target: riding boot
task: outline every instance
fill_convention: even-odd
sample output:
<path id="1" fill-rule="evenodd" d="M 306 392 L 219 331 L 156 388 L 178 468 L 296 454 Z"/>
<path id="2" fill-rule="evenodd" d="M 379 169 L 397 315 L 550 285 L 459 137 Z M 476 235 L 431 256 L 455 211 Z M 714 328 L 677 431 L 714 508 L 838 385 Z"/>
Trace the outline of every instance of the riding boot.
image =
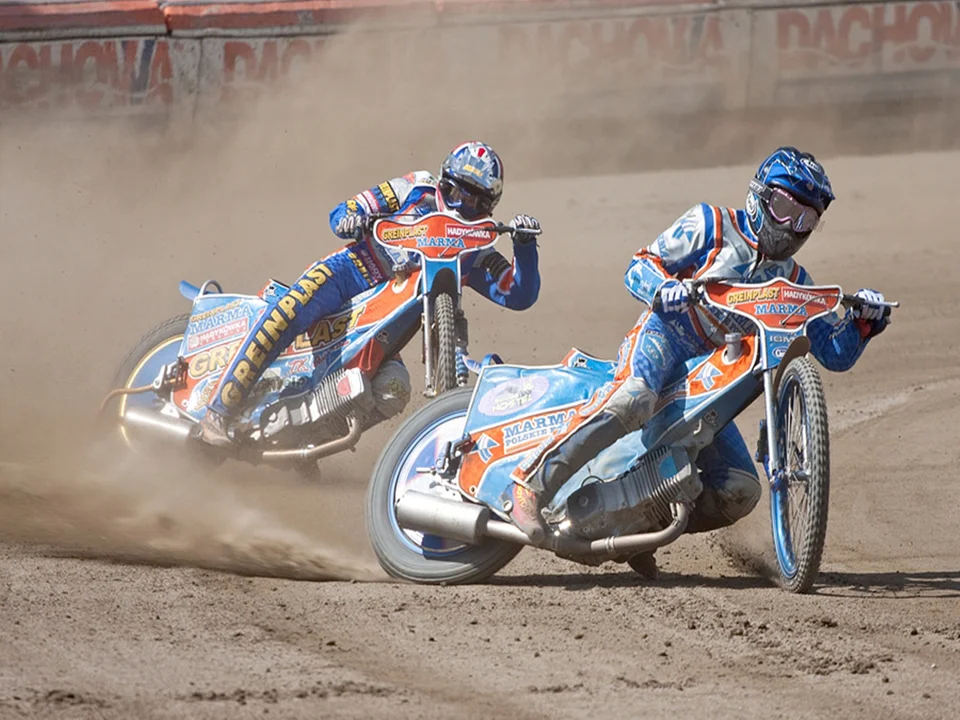
<path id="1" fill-rule="evenodd" d="M 539 466 L 522 484 L 514 483 L 512 519 L 535 543 L 545 535 L 548 529 L 541 513 L 559 489 L 582 467 L 602 451 L 627 434 L 639 430 L 652 414 L 657 396 L 641 378 L 629 378 L 612 395 L 601 413 L 578 428 L 545 455 Z"/>
<path id="2" fill-rule="evenodd" d="M 225 447 L 231 445 L 233 441 L 230 435 L 229 428 L 230 418 L 227 417 L 211 409 L 207 410 L 200 422 L 195 429 L 195 434 L 199 440 L 216 447 Z"/>
<path id="3" fill-rule="evenodd" d="M 572 475 L 600 452 L 627 433 L 620 419 L 612 413 L 605 411 L 576 430 L 559 445 L 546 454 L 540 466 L 526 481 L 524 485 L 514 484 L 511 516 L 515 524 L 535 542 L 539 542 L 546 534 L 547 528 L 541 512 L 555 494 Z"/>

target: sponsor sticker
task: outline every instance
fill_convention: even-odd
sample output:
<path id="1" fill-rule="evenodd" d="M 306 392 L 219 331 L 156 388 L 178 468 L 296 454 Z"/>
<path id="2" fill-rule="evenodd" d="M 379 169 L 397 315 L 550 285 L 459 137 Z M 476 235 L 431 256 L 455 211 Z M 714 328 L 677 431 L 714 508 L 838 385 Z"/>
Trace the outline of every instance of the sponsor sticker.
<path id="1" fill-rule="evenodd" d="M 549 382 L 544 376 L 529 376 L 506 381 L 498 384 L 486 392 L 479 402 L 479 410 L 484 414 L 490 416 L 503 416 L 515 413 L 521 409 L 534 403 L 545 395 L 549 388 Z"/>
<path id="2" fill-rule="evenodd" d="M 525 447 L 551 439 L 558 433 L 562 433 L 576 413 L 572 410 L 563 410 L 518 421 L 503 428 L 503 441 L 504 453 L 507 454 Z"/>

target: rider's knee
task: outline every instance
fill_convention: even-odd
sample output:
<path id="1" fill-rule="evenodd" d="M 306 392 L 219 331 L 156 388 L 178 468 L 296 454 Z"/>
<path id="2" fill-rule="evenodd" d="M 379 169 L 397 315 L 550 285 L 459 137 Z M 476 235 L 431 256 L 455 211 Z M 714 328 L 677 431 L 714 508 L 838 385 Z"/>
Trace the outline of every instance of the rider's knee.
<path id="1" fill-rule="evenodd" d="M 752 473 L 732 467 L 728 472 L 727 482 L 717 490 L 719 508 L 724 517 L 728 519 L 731 524 L 747 516 L 756 506 L 761 496 L 761 483 L 756 473 Z"/>
<path id="2" fill-rule="evenodd" d="M 757 475 L 737 468 L 729 468 L 726 480 L 722 485 L 715 487 L 705 485 L 703 491 L 697 500 L 688 529 L 692 533 L 705 532 L 729 526 L 749 515 L 756 506 L 761 496 L 761 484 Z"/>
<path id="3" fill-rule="evenodd" d="M 638 430 L 650 418 L 657 400 L 657 394 L 651 390 L 646 381 L 639 377 L 631 376 L 624 381 L 613 393 L 604 409 L 608 412 L 616 415 L 628 433 Z"/>
<path id="4" fill-rule="evenodd" d="M 389 418 L 399 414 L 406 408 L 411 396 L 411 385 L 409 373 L 401 361 L 391 358 L 383 363 L 371 381 L 371 389 L 376 409 L 383 418 Z"/>

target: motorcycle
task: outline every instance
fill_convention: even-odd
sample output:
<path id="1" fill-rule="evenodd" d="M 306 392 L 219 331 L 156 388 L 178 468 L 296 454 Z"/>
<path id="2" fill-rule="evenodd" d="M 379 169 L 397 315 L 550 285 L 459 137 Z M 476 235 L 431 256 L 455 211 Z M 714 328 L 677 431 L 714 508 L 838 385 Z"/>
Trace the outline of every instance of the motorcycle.
<path id="1" fill-rule="evenodd" d="M 422 357 L 426 367 L 425 393 L 429 398 L 466 384 L 470 378 L 462 359 L 467 353 L 467 321 L 461 309 L 461 262 L 465 256 L 493 246 L 501 234 L 515 229 L 490 219 L 467 221 L 440 211 L 422 216 L 376 217 L 370 232 L 379 244 L 419 255 L 420 265 L 355 297 L 331 316 L 318 321 L 281 353 L 251 391 L 247 404 L 235 423 L 239 459 L 314 472 L 318 459 L 352 448 L 358 441 L 375 404 L 372 388 L 379 372 L 422 329 Z M 284 294 L 288 287 L 272 279 L 255 295 L 228 293 L 213 279 L 198 287 L 182 280 L 179 292 L 193 304 L 191 312 L 170 319 L 145 335 L 121 364 L 112 390 L 101 404 L 101 412 L 119 397 L 114 420 L 126 445 L 139 452 L 158 438 L 182 442 L 204 415 L 207 404 L 247 332 L 275 298 Z"/>
<path id="2" fill-rule="evenodd" d="M 756 333 L 728 333 L 723 347 L 684 363 L 669 377 L 651 417 L 642 430 L 627 437 L 629 452 L 619 454 L 604 479 L 592 474 L 589 463 L 566 482 L 542 513 L 551 531 L 535 542 L 511 522 L 513 469 L 535 462 L 544 447 L 590 417 L 613 388 L 617 365 L 573 348 L 557 366 L 529 367 L 484 361 L 475 386 L 439 397 L 406 420 L 385 447 L 374 470 L 368 492 L 366 513 L 369 535 L 380 564 L 391 576 L 419 583 L 461 583 L 482 581 L 506 565 L 523 546 L 534 546 L 580 563 L 595 565 L 610 560 L 626 562 L 643 575 L 645 554 L 675 541 L 686 529 L 703 487 L 697 465 L 698 454 L 729 423 L 763 394 L 765 417 L 761 420 L 756 459 L 765 467 L 770 497 L 770 514 L 780 582 L 789 592 L 807 592 L 818 575 L 827 527 L 830 474 L 827 405 L 805 332 L 808 322 L 844 307 L 859 306 L 860 300 L 836 286 L 802 286 L 781 278 L 758 284 L 716 281 L 686 281 L 692 301 L 736 314 L 756 328 Z"/>

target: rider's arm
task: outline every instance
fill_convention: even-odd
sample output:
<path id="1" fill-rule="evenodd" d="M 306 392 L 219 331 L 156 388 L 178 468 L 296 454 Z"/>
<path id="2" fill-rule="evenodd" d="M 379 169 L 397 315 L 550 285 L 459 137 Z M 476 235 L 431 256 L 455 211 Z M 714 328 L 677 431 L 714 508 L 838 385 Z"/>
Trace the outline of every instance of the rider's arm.
<path id="1" fill-rule="evenodd" d="M 848 311 L 843 316 L 833 313 L 812 321 L 807 328 L 807 334 L 811 341 L 811 352 L 820 364 L 829 371 L 842 372 L 852 368 L 863 352 L 870 339 L 869 330 Z M 805 285 L 814 285 L 813 280 L 802 266 L 799 270 L 798 283 Z"/>
<path id="2" fill-rule="evenodd" d="M 634 256 L 625 274 L 625 284 L 630 293 L 639 300 L 651 305 L 661 284 L 670 278 L 693 276 L 708 269 L 721 245 L 722 226 L 714 207 L 704 204 L 700 204 L 691 208 L 658 237 L 649 247 L 640 249 Z"/>
<path id="3" fill-rule="evenodd" d="M 537 243 L 534 239 L 528 242 L 513 242 L 513 263 L 498 252 L 490 250 L 481 253 L 468 274 L 467 283 L 472 289 L 496 303 L 511 310 L 524 310 L 532 306 L 538 298 L 540 286 Z"/>
<path id="4" fill-rule="evenodd" d="M 417 171 L 382 183 L 358 194 L 336 206 L 330 213 L 329 218 L 331 230 L 335 233 L 340 220 L 348 215 L 393 214 L 398 212 L 406 205 L 415 201 L 419 195 L 432 181 L 432 176 L 427 171 Z"/>

